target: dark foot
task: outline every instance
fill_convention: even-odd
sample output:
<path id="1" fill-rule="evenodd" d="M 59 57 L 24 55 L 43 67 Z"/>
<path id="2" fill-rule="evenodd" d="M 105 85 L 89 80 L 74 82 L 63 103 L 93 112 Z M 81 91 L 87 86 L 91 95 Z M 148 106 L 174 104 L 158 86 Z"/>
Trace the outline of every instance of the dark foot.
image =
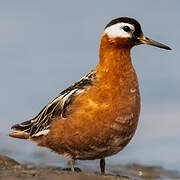
<path id="1" fill-rule="evenodd" d="M 81 172 L 82 170 L 80 168 L 76 167 L 74 167 L 74 172 Z M 66 171 L 72 171 L 72 169 L 70 168 L 64 168 L 61 170 Z"/>
<path id="2" fill-rule="evenodd" d="M 123 175 L 122 175 L 116 174 L 118 175 L 114 175 L 121 178 L 123 178 L 132 179 L 130 177 Z"/>

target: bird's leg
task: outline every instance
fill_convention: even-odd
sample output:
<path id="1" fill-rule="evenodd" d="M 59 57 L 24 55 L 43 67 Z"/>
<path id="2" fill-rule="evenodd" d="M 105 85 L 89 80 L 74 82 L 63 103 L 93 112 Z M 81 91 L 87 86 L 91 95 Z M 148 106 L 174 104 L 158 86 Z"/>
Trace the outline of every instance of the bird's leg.
<path id="1" fill-rule="evenodd" d="M 100 159 L 100 164 L 101 174 L 104 174 L 105 172 L 105 159 Z"/>
<path id="2" fill-rule="evenodd" d="M 73 159 L 69 160 L 70 168 L 71 166 L 71 171 L 74 172 L 75 171 L 74 167 L 75 161 L 76 160 Z"/>

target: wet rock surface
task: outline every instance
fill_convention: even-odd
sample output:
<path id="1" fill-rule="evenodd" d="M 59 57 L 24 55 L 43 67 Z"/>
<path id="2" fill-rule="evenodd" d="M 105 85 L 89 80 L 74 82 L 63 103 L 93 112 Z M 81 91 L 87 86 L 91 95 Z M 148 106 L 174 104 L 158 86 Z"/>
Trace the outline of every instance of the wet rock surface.
<path id="1" fill-rule="evenodd" d="M 97 173 L 82 171 L 84 172 L 80 172 L 80 169 L 77 168 L 77 172 L 74 173 L 66 169 L 54 167 L 41 167 L 33 165 L 23 164 L 21 164 L 10 158 L 9 157 L 0 155 L 0 180 L 47 180 L 83 180 L 126 180 L 133 179 L 131 180 L 138 179 L 157 179 L 180 179 L 180 174 L 178 173 L 179 172 L 166 170 L 161 167 L 153 166 L 144 166 L 136 164 L 128 165 L 125 166 L 119 165 L 110 166 L 109 171 L 112 175 L 102 175 Z M 123 175 L 125 176 L 120 176 L 119 174 Z"/>
<path id="2" fill-rule="evenodd" d="M 6 156 L 0 155 L 0 167 L 3 167 L 1 168 L 6 167 L 10 167 L 15 166 L 20 164 L 16 161 Z"/>

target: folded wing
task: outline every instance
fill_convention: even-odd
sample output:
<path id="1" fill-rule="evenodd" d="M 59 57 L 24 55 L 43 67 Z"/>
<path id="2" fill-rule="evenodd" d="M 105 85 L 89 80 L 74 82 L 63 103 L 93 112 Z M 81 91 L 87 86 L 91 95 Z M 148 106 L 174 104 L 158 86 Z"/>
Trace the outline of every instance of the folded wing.
<path id="1" fill-rule="evenodd" d="M 66 111 L 67 109 L 71 104 L 76 97 L 82 93 L 92 84 L 95 77 L 95 74 L 92 70 L 90 73 L 68 88 L 60 93 L 55 99 L 48 103 L 36 117 L 31 120 L 26 121 L 19 124 L 16 124 L 11 128 L 16 131 L 10 134 L 11 138 L 12 137 L 27 139 L 30 137 L 37 137 L 42 135 L 46 135 L 49 131 L 49 130 L 52 120 L 58 117 L 64 118 L 67 116 Z"/>

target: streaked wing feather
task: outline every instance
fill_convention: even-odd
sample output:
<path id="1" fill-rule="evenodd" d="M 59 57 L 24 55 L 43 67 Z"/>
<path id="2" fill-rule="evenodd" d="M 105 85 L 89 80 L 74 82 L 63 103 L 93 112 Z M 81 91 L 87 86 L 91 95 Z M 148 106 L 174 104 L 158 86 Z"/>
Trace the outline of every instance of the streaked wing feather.
<path id="1" fill-rule="evenodd" d="M 56 98 L 46 105 L 36 117 L 31 120 L 23 122 L 23 123 L 12 126 L 12 129 L 19 131 L 23 131 L 27 133 L 32 137 L 34 137 L 47 134 L 49 130 L 51 122 L 54 118 L 58 117 L 62 117 L 63 118 L 67 116 L 66 113 L 67 108 L 79 94 L 83 93 L 86 87 L 90 86 L 95 77 L 95 72 L 91 71 L 88 75 L 85 76 L 68 88 L 60 93 Z"/>

